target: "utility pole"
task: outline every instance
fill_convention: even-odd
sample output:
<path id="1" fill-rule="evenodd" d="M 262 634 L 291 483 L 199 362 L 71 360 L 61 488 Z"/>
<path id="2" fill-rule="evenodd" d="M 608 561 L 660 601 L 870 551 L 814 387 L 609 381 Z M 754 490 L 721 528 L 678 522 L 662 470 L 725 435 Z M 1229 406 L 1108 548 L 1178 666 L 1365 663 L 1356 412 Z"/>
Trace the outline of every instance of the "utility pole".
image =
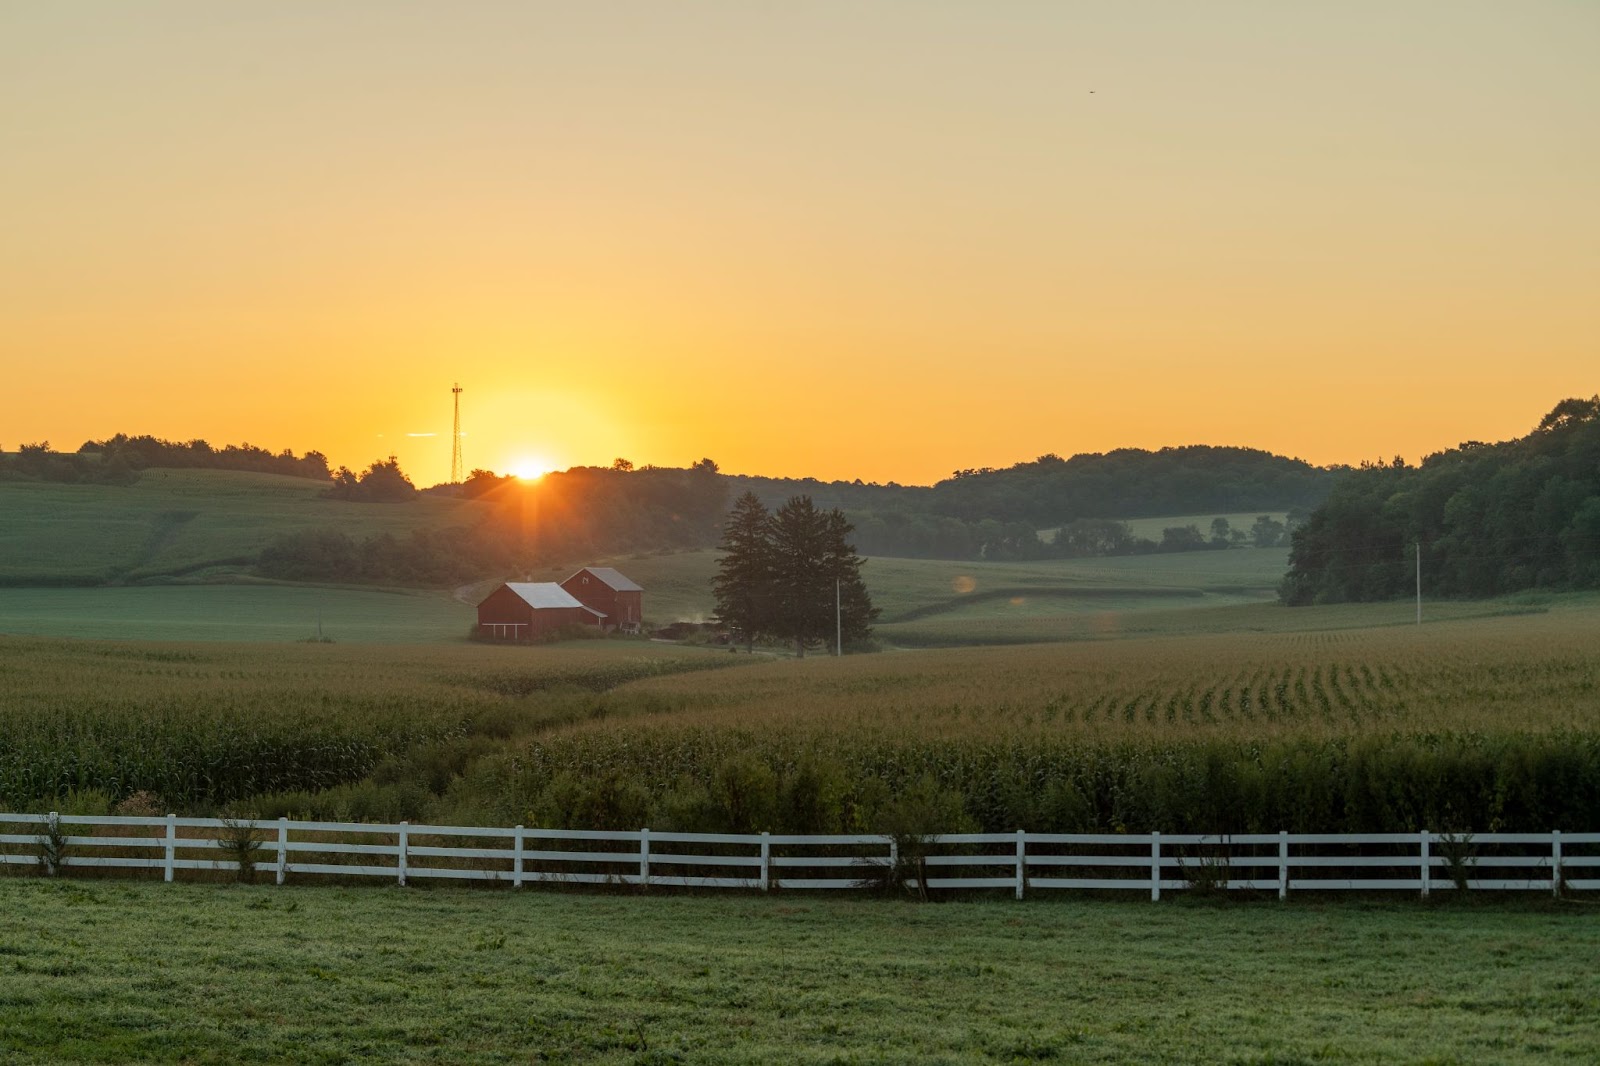
<path id="1" fill-rule="evenodd" d="M 842 657 L 842 619 L 841 596 L 841 585 L 840 580 L 836 578 L 835 586 L 836 598 L 836 657 Z"/>
<path id="2" fill-rule="evenodd" d="M 1420 538 L 1416 545 L 1416 621 L 1419 626 L 1422 622 L 1422 596 Z"/>

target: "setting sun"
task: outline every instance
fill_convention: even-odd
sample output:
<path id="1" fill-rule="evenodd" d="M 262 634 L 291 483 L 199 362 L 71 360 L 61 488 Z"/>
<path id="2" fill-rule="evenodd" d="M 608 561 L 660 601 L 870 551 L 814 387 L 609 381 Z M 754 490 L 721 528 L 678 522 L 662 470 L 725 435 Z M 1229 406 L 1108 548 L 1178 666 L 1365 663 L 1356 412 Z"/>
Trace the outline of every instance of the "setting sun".
<path id="1" fill-rule="evenodd" d="M 538 457 L 526 457 L 517 460 L 510 465 L 510 473 L 519 479 L 526 481 L 532 481 L 537 480 L 554 469 L 553 465 L 545 459 Z"/>

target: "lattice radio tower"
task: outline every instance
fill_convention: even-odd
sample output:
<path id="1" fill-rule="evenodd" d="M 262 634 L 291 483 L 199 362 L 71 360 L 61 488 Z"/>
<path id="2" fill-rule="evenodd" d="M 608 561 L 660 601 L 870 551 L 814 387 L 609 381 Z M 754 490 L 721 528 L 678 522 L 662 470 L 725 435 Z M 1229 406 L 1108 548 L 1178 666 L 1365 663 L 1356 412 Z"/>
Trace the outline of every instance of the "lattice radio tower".
<path id="1" fill-rule="evenodd" d="M 454 421 L 452 437 L 451 483 L 459 485 L 462 481 L 463 469 L 461 437 L 462 439 L 460 412 L 460 395 L 463 390 L 456 382 L 452 389 L 454 404 Z"/>

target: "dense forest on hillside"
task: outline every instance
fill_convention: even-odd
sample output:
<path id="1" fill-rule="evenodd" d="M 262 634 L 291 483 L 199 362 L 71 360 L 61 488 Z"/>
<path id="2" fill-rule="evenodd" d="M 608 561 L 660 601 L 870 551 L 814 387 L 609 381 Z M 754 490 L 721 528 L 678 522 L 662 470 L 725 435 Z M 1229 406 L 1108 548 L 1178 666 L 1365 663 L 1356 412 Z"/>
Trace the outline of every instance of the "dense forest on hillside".
<path id="1" fill-rule="evenodd" d="M 972 522 L 1028 522 L 1036 528 L 1060 526 L 1080 519 L 1117 519 L 1174 515 L 1308 509 L 1323 501 L 1342 468 L 1324 468 L 1256 449 L 1197 445 L 1156 450 L 1119 449 L 1105 453 L 1083 453 L 1064 459 L 1052 453 L 1002 469 L 982 468 L 962 470 L 931 487 L 808 479 L 733 477 L 733 493 L 752 492 L 769 508 L 795 495 L 810 495 L 819 506 L 844 510 L 860 519 L 873 514 L 927 514 Z"/>
<path id="2" fill-rule="evenodd" d="M 1412 593 L 1416 580 L 1416 545 L 1420 543 L 1424 593 L 1436 596 L 1488 596 L 1531 588 L 1600 588 L 1600 398 L 1563 400 L 1525 437 L 1497 444 L 1469 443 L 1428 457 L 1416 468 L 1399 462 L 1368 464 L 1340 479 L 1327 499 L 1293 535 L 1290 568 L 1280 593 L 1290 605 L 1393 598 Z"/>
<path id="3" fill-rule="evenodd" d="M 1045 528 L 1087 518 L 1129 518 L 1184 514 L 1282 510 L 1313 507 L 1326 497 L 1338 472 L 1256 449 L 1196 445 L 1148 451 L 1135 448 L 1076 455 L 1066 460 L 1051 454 L 1001 470 L 983 469 L 961 471 L 932 487 L 930 511 L 969 520 L 1026 521 Z"/>

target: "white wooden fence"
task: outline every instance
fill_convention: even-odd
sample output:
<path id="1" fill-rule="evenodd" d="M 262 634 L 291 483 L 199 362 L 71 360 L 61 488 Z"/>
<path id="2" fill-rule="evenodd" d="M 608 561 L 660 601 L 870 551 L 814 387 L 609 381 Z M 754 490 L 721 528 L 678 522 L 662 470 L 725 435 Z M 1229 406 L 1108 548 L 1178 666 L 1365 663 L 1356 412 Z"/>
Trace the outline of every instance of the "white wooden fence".
<path id="1" fill-rule="evenodd" d="M 1016 896 L 1053 890 L 1128 890 L 1159 899 L 1164 891 L 1203 889 L 1269 892 L 1352 890 L 1428 893 L 1456 889 L 1561 892 L 1600 890 L 1600 833 L 1386 834 L 1254 834 L 1226 835 L 992 833 L 944 835 L 915 842 L 903 856 L 892 838 L 876 835 L 711 834 L 638 831 L 621 832 L 278 820 L 252 824 L 200 818 L 52 815 L 0 813 L 0 864 L 57 874 L 94 868 L 157 870 L 170 882 L 182 871 L 241 872 L 236 846 L 242 841 L 258 874 L 269 871 L 278 883 L 311 878 L 462 879 L 524 884 L 548 883 L 768 890 L 848 889 L 895 882 L 929 890 L 1010 889 Z"/>

